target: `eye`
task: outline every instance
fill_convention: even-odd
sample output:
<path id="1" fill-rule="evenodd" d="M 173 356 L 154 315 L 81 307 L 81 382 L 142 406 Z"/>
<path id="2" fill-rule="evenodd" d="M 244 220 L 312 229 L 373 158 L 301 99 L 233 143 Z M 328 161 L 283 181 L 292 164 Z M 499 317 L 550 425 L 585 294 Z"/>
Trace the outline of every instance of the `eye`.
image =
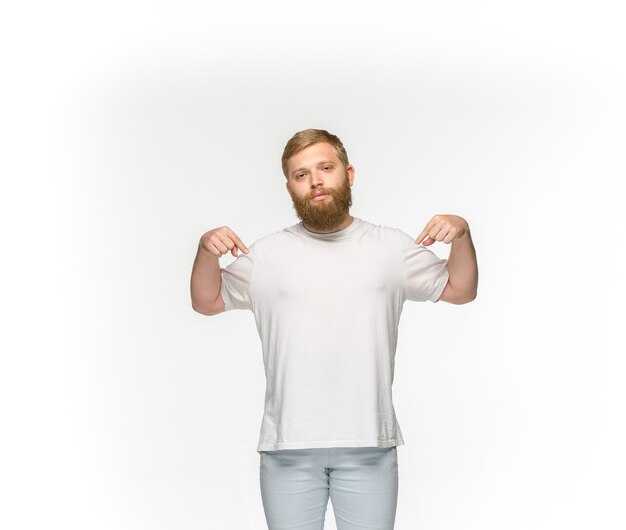
<path id="1" fill-rule="evenodd" d="M 331 169 L 331 166 L 324 166 L 323 170 L 324 168 L 326 170 L 327 169 Z"/>

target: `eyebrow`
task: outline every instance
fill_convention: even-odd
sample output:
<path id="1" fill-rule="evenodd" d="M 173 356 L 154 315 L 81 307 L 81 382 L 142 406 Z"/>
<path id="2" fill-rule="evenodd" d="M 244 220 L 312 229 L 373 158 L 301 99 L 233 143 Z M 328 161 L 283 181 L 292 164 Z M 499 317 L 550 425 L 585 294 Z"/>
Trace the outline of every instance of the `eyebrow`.
<path id="1" fill-rule="evenodd" d="M 323 165 L 330 164 L 335 165 L 335 162 L 330 160 L 323 160 L 325 161 L 321 161 L 317 164 L 318 166 Z M 304 167 L 300 167 L 300 168 L 295 169 L 292 171 L 292 175 L 295 175 L 297 172 L 308 169 Z"/>

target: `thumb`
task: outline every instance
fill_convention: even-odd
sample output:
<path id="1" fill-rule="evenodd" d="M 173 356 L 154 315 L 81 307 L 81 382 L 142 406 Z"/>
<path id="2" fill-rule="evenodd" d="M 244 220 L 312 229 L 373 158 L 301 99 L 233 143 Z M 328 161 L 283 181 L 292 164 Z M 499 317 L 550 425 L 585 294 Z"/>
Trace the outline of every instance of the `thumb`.
<path id="1" fill-rule="evenodd" d="M 238 248 L 236 246 L 231 249 L 231 251 L 232 255 L 236 257 L 237 257 L 237 252 Z"/>

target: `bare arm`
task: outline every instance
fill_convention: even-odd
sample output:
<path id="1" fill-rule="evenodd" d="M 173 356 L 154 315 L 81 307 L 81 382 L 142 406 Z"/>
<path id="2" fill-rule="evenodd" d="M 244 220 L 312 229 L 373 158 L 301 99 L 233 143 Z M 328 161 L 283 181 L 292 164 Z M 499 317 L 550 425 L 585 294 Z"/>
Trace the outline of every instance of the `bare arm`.
<path id="1" fill-rule="evenodd" d="M 219 263 L 219 258 L 230 250 L 233 256 L 237 256 L 237 250 L 241 249 L 247 255 L 248 249 L 234 232 L 229 228 L 225 226 L 206 232 L 200 240 L 193 265 L 191 277 L 191 294 L 192 306 L 195 311 L 205 315 L 214 315 L 224 311 L 224 304 L 221 294 L 221 269 Z"/>
<path id="2" fill-rule="evenodd" d="M 475 299 L 477 295 L 478 275 L 478 269 L 475 249 L 471 237 L 469 226 L 466 220 L 460 216 L 449 214 L 440 214 L 434 216 L 417 238 L 416 243 L 423 243 L 425 247 L 437 241 L 441 241 L 447 244 L 452 244 L 447 266 L 449 276 L 447 284 L 438 299 L 453 304 L 465 304 Z"/>
<path id="3" fill-rule="evenodd" d="M 194 310 L 202 314 L 211 315 L 217 314 L 224 311 L 224 306 L 220 291 L 221 287 L 221 269 L 219 263 L 219 258 L 213 255 L 199 245 L 193 265 L 191 280 L 191 294 L 192 306 Z"/>
<path id="4" fill-rule="evenodd" d="M 475 299 L 477 294 L 478 273 L 476 254 L 469 231 L 465 235 L 452 241 L 451 251 L 448 260 L 449 281 L 441 294 L 439 299 L 454 304 L 463 304 L 471 301 Z"/>

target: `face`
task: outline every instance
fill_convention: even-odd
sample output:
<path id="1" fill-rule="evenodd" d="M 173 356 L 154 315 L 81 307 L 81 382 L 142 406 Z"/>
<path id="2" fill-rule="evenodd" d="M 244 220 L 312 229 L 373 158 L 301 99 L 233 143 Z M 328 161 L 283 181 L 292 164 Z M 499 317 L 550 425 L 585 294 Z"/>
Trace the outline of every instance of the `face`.
<path id="1" fill-rule="evenodd" d="M 351 188 L 354 178 L 354 169 L 351 164 L 344 168 L 333 146 L 325 142 L 319 142 L 308 147 L 290 158 L 287 163 L 288 177 L 286 187 L 292 199 L 297 215 L 304 223 L 306 227 L 319 231 L 330 231 L 338 226 L 345 220 L 352 202 L 351 193 Z"/>

